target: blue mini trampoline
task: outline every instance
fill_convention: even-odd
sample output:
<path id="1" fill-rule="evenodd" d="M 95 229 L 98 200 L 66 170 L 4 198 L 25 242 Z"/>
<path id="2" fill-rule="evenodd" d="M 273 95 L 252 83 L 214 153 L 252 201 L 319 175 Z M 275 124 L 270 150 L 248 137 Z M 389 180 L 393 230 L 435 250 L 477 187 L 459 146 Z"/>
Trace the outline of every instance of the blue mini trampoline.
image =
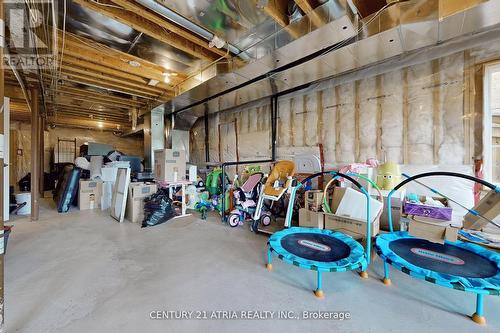
<path id="1" fill-rule="evenodd" d="M 458 241 L 441 244 L 417 238 L 406 232 L 393 232 L 392 215 L 388 214 L 389 225 L 391 233 L 381 235 L 376 238 L 375 247 L 378 254 L 384 262 L 384 284 L 390 285 L 389 270 L 390 265 L 411 276 L 442 286 L 458 290 L 472 292 L 477 294 L 476 311 L 471 318 L 477 323 L 484 324 L 485 320 L 483 313 L 483 301 L 484 295 L 500 295 L 500 255 L 477 245 Z M 389 212 L 391 212 L 391 198 L 393 193 L 409 182 L 420 178 L 432 176 L 448 176 L 464 178 L 480 183 L 498 192 L 499 188 L 482 180 L 470 176 L 446 172 L 433 172 L 410 177 L 394 188 L 389 194 L 387 199 Z M 476 211 L 470 210 L 472 214 L 478 215 Z"/>
<path id="2" fill-rule="evenodd" d="M 283 261 L 301 268 L 317 271 L 317 287 L 314 293 L 318 298 L 324 298 L 322 287 L 322 272 L 339 272 L 360 270 L 363 278 L 367 277 L 366 269 L 370 261 L 370 242 L 371 236 L 370 219 L 370 205 L 367 199 L 367 246 L 366 251 L 362 245 L 349 236 L 339 232 L 314 228 L 294 227 L 285 229 L 274 234 L 269 238 L 267 256 L 267 269 L 272 270 L 272 254 L 274 253 Z M 318 173 L 307 178 L 292 189 L 288 212 L 290 214 L 294 203 L 296 191 L 308 181 L 325 173 Z M 360 188 L 367 198 L 369 198 L 368 192 L 356 181 L 347 175 L 334 172 L 325 172 L 337 177 L 344 177 Z M 287 227 L 290 223 L 292 215 L 287 215 Z"/>

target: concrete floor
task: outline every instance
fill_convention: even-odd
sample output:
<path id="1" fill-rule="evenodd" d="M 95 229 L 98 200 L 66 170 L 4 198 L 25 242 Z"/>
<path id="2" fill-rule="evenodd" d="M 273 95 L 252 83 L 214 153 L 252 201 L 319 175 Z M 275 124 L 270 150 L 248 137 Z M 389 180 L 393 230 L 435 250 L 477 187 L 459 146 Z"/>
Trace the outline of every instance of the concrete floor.
<path id="1" fill-rule="evenodd" d="M 377 257 L 369 269 L 370 279 L 363 280 L 353 273 L 325 273 L 324 282 L 325 299 L 317 300 L 311 292 L 315 285 L 315 273 L 282 263 L 276 257 L 273 272 L 268 272 L 264 267 L 266 236 L 251 234 L 246 226 L 234 229 L 222 224 L 213 216 L 207 223 L 195 217 L 174 220 L 162 225 L 141 230 L 138 225 L 127 222 L 119 224 L 102 212 L 78 211 L 62 214 L 44 206 L 39 223 L 31 223 L 25 218 L 15 219 L 6 257 L 6 332 L 228 332 L 254 332 L 258 331 L 291 332 L 322 330 L 326 332 L 500 332 L 500 297 L 485 297 L 485 308 L 488 324 L 482 327 L 475 324 L 466 316 L 474 313 L 475 299 L 473 295 L 414 280 L 399 272 L 393 270 L 393 286 L 387 288 L 379 281 L 382 271 L 381 262 Z M 199 311 L 232 310 L 293 311 L 300 313 L 305 310 L 350 311 L 352 319 L 342 321 L 312 320 L 150 320 L 152 310 L 186 310 Z"/>

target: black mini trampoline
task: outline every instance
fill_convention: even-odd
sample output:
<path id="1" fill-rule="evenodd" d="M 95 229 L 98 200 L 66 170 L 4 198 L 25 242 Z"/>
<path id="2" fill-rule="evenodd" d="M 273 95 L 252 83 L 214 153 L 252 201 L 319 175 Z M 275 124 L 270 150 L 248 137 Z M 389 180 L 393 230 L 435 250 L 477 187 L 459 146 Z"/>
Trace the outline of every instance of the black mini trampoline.
<path id="1" fill-rule="evenodd" d="M 477 245 L 458 241 L 456 242 L 434 243 L 424 239 L 417 238 L 406 232 L 393 232 L 392 217 L 389 213 L 388 217 L 391 233 L 379 235 L 374 244 L 378 254 L 384 261 L 384 284 L 390 285 L 389 272 L 389 264 L 412 277 L 421 279 L 442 286 L 458 290 L 472 292 L 477 294 L 476 311 L 472 317 L 476 323 L 485 324 L 483 313 L 483 303 L 484 295 L 500 295 L 500 255 Z M 498 192 L 500 188 L 479 179 L 470 176 L 446 172 L 433 172 L 410 177 L 394 188 L 389 194 L 387 199 L 389 212 L 391 212 L 391 195 L 407 183 L 415 179 L 432 176 L 449 176 L 465 178 L 482 184 Z"/>

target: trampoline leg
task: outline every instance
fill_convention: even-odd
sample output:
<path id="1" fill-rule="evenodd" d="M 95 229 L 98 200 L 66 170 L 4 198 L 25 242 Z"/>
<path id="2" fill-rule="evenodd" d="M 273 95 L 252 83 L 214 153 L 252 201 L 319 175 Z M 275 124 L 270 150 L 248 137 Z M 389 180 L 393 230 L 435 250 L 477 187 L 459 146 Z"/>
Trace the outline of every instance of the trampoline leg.
<path id="1" fill-rule="evenodd" d="M 322 273 L 319 271 L 317 271 L 317 288 L 314 292 L 314 293 L 317 298 L 322 299 L 325 297 L 323 292 L 322 289 Z"/>
<path id="2" fill-rule="evenodd" d="M 364 271 L 359 272 L 360 277 L 364 279 L 367 279 L 369 276 L 367 271 L 366 270 Z"/>
<path id="3" fill-rule="evenodd" d="M 486 320 L 484 316 L 483 315 L 483 308 L 484 294 L 477 294 L 476 311 L 472 316 L 472 319 L 475 323 L 483 325 L 486 324 Z"/>
<path id="4" fill-rule="evenodd" d="M 387 286 L 391 285 L 391 280 L 389 274 L 389 265 L 388 263 L 384 261 L 384 274 L 383 283 Z"/>
<path id="5" fill-rule="evenodd" d="M 268 246 L 267 257 L 267 262 L 266 267 L 268 271 L 271 271 L 272 269 L 272 253 L 270 248 Z"/>

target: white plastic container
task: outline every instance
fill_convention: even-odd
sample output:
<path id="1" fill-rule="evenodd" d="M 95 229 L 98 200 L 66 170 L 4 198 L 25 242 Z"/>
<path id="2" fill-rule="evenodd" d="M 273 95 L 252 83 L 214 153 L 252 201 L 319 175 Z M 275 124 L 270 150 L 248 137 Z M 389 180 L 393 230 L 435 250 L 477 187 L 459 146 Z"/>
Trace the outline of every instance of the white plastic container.
<path id="1" fill-rule="evenodd" d="M 31 214 L 31 193 L 29 192 L 23 192 L 15 195 L 16 201 L 17 204 L 21 204 L 25 202 L 27 202 L 25 206 L 18 210 L 17 215 L 27 215 Z"/>

